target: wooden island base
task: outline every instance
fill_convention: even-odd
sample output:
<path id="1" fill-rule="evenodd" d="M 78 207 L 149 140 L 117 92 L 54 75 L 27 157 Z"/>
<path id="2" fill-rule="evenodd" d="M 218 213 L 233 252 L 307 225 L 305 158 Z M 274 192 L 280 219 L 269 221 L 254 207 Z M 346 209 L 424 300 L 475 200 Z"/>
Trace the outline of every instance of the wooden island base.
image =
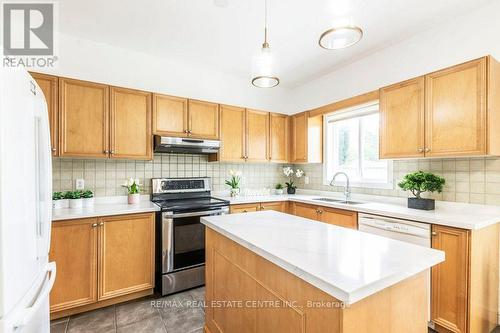
<path id="1" fill-rule="evenodd" d="M 206 227 L 206 299 L 205 332 L 210 333 L 278 332 L 291 333 L 295 332 L 372 333 L 420 333 L 427 332 L 428 306 L 426 296 L 428 287 L 425 273 L 421 273 L 344 308 L 339 307 L 340 302 L 335 298 L 233 241 L 211 229 Z"/>

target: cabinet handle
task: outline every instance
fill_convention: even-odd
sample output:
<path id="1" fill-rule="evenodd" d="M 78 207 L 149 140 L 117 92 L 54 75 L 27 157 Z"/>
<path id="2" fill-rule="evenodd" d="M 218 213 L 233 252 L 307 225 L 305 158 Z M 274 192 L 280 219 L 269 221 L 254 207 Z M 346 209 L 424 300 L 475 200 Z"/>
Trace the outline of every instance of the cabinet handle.
<path id="1" fill-rule="evenodd" d="M 105 154 L 109 154 L 109 150 L 104 150 L 103 153 Z"/>
<path id="2" fill-rule="evenodd" d="M 110 154 L 111 152 L 111 154 L 115 154 L 115 150 L 111 150 Z"/>
<path id="3" fill-rule="evenodd" d="M 51 148 L 52 152 L 56 152 L 56 148 L 52 148 L 52 150 Z"/>
<path id="4" fill-rule="evenodd" d="M 188 131 L 187 129 L 183 131 L 185 132 L 183 133 L 186 133 L 187 135 Z"/>
<path id="5" fill-rule="evenodd" d="M 98 224 L 97 223 L 93 223 L 92 226 L 92 228 L 94 228 L 98 226 Z"/>
<path id="6" fill-rule="evenodd" d="M 103 226 L 104 224 L 105 223 L 101 222 L 100 221 L 99 226 Z"/>
<path id="7" fill-rule="evenodd" d="M 420 153 L 424 152 L 424 149 L 422 148 L 418 148 L 418 152 Z"/>
<path id="8" fill-rule="evenodd" d="M 425 148 L 424 152 L 425 150 L 425 152 L 429 152 L 432 150 L 429 148 Z"/>
<path id="9" fill-rule="evenodd" d="M 318 213 L 321 214 L 324 212 L 320 210 L 319 209 Z"/>
<path id="10" fill-rule="evenodd" d="M 243 213 L 247 213 L 248 211 L 247 210 L 243 210 Z"/>
<path id="11" fill-rule="evenodd" d="M 437 236 L 438 234 L 438 233 L 434 231 L 432 232 L 431 233 L 432 236 Z"/>

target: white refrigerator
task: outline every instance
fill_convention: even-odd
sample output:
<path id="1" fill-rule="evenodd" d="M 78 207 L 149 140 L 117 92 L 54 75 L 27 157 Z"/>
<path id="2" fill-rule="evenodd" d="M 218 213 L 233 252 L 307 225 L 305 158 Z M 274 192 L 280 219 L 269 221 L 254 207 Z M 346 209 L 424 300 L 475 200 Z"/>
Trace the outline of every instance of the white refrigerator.
<path id="1" fill-rule="evenodd" d="M 50 245 L 52 173 L 49 126 L 46 101 L 41 90 L 31 76 L 23 69 L 6 69 L 0 66 L 0 333 L 21 332 L 26 333 L 31 332 L 44 333 L 50 331 L 49 308 L 49 294 L 56 277 L 55 263 L 48 263 L 48 254 Z"/>

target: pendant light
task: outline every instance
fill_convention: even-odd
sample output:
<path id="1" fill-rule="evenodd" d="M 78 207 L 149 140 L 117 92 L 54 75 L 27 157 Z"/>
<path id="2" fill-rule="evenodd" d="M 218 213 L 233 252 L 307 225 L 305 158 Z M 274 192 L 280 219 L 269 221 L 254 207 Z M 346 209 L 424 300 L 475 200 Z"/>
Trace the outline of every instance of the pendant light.
<path id="1" fill-rule="evenodd" d="M 279 78 L 276 75 L 273 70 L 273 56 L 268 42 L 267 41 L 267 0 L 264 0 L 265 4 L 265 14 L 264 37 L 264 42 L 260 50 L 259 54 L 255 57 L 253 65 L 253 74 L 252 83 L 255 87 L 264 88 L 271 88 L 277 86 L 280 82 Z"/>

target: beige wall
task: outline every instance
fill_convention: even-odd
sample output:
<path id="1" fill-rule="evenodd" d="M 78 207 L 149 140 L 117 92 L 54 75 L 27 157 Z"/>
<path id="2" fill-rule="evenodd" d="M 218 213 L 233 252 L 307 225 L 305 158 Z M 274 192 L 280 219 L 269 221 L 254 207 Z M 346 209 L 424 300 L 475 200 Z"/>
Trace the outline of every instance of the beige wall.
<path id="1" fill-rule="evenodd" d="M 397 183 L 402 179 L 405 174 L 419 170 L 426 171 L 430 171 L 445 178 L 446 184 L 443 193 L 433 195 L 433 197 L 439 200 L 486 204 L 495 204 L 500 205 L 500 158 L 492 157 L 485 158 L 429 159 L 407 160 L 395 160 L 393 166 L 393 175 L 394 189 L 388 190 L 361 188 L 353 188 L 353 193 L 357 193 L 405 197 L 409 195 L 402 191 L 397 187 Z M 327 185 L 323 185 L 323 165 L 318 164 L 312 165 L 295 166 L 303 168 L 309 178 L 309 184 L 304 184 L 303 179 L 299 183 L 299 188 L 332 191 L 331 187 Z M 342 191 L 342 187 L 335 187 L 335 190 Z"/>
<path id="2" fill-rule="evenodd" d="M 83 178 L 87 189 L 93 190 L 96 196 L 106 196 L 125 195 L 126 191 L 121 185 L 130 177 L 138 178 L 144 186 L 144 192 L 148 194 L 151 192 L 151 178 L 168 177 L 198 177 L 204 176 L 212 178 L 212 191 L 223 191 L 229 188 L 224 185 L 224 181 L 229 178 L 229 170 L 238 170 L 243 172 L 242 188 L 249 189 L 274 188 L 275 183 L 285 181 L 282 177 L 282 165 L 274 164 L 255 164 L 245 163 L 241 164 L 225 163 L 209 163 L 204 155 L 159 154 L 154 156 L 154 161 L 130 161 L 95 159 L 90 160 L 80 159 L 53 158 L 53 191 L 66 191 L 74 189 L 76 179 Z"/>

